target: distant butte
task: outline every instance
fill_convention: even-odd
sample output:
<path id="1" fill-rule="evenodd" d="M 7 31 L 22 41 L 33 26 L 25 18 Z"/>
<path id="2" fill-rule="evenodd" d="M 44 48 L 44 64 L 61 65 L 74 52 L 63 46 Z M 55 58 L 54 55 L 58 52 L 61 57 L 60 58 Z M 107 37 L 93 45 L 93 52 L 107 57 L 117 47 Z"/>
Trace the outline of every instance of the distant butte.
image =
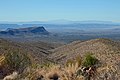
<path id="1" fill-rule="evenodd" d="M 43 26 L 41 27 L 30 27 L 26 28 L 12 29 L 8 29 L 4 31 L 0 31 L 0 34 L 7 35 L 15 35 L 28 34 L 39 34 L 48 35 L 49 33 Z"/>

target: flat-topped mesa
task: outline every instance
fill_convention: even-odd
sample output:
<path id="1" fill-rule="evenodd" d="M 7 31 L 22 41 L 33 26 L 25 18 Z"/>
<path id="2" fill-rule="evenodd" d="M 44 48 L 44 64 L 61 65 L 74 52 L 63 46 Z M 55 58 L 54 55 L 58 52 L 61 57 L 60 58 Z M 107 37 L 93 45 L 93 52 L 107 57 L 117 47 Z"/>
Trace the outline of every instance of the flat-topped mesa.
<path id="1" fill-rule="evenodd" d="M 48 35 L 50 33 L 42 26 L 38 27 L 30 27 L 26 28 L 12 29 L 8 29 L 5 31 L 0 31 L 0 34 L 7 35 L 14 35 L 19 34 L 17 35 L 22 34 L 39 34 Z"/>

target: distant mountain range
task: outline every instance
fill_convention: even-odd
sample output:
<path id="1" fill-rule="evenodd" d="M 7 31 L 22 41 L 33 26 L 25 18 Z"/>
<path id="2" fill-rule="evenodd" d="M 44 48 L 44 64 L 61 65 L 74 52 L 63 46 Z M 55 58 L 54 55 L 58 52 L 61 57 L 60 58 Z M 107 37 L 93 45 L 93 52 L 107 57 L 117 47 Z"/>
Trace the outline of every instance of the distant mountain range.
<path id="1" fill-rule="evenodd" d="M 54 42 L 63 42 L 68 43 L 75 40 L 86 40 L 98 38 L 108 38 L 118 40 L 120 40 L 120 25 L 119 23 L 115 23 L 110 21 L 78 21 L 60 20 L 55 20 L 46 22 L 39 21 L 25 22 L 19 22 L 15 23 L 11 22 L 1 22 L 0 25 L 0 38 L 4 38 L 11 39 L 17 41 L 27 41 L 25 40 L 34 41 L 39 41 Z M 36 26 L 38 27 L 33 27 Z M 43 26 L 45 27 L 40 27 Z"/>
<path id="2" fill-rule="evenodd" d="M 105 21 L 92 20 L 80 21 L 67 20 L 63 19 L 61 19 L 57 20 L 45 21 L 33 21 L 19 22 L 14 22 L 4 21 L 0 21 L 0 24 L 74 24 L 79 23 L 84 24 L 82 23 L 88 24 L 89 23 L 94 24 L 92 23 L 97 24 L 120 24 L 119 22 Z"/>
<path id="3" fill-rule="evenodd" d="M 29 27 L 27 28 L 22 28 L 16 29 L 8 28 L 8 29 L 4 31 L 0 31 L 0 34 L 3 35 L 16 35 L 29 34 L 39 34 L 48 35 L 50 33 L 43 27 Z"/>
<path id="4" fill-rule="evenodd" d="M 5 24 L 7 23 L 2 24 L 4 23 L 0 24 L 0 30 L 6 30 L 8 28 L 18 28 L 16 29 L 20 28 L 24 28 L 36 26 L 44 26 L 47 30 L 55 32 L 53 31 L 57 32 L 60 31 L 61 32 L 62 31 L 69 30 L 73 29 L 71 30 L 75 29 L 73 30 L 91 30 L 92 29 L 93 30 L 94 28 L 94 32 L 97 28 L 98 30 L 102 29 L 103 30 L 107 28 L 107 29 L 116 28 L 120 28 L 120 24 L 115 23 L 117 24 L 113 23 L 115 24 L 110 23 L 112 24 L 108 23 L 105 23 L 107 24 L 100 22 L 102 23 L 94 23 L 90 22 L 92 23 L 82 22 L 80 23 L 75 23 L 71 24 L 73 23 L 67 24 L 54 24 L 40 23 L 31 23 L 17 24 L 10 24 L 12 23 L 7 24 L 9 23 Z"/>

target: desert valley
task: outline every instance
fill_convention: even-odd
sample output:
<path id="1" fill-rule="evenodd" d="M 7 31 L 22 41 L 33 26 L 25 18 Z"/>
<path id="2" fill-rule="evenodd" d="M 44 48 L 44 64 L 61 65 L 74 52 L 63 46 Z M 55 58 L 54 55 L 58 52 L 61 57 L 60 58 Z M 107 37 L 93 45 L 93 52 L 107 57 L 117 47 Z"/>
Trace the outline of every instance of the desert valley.
<path id="1" fill-rule="evenodd" d="M 0 0 L 0 80 L 120 80 L 120 0 Z"/>

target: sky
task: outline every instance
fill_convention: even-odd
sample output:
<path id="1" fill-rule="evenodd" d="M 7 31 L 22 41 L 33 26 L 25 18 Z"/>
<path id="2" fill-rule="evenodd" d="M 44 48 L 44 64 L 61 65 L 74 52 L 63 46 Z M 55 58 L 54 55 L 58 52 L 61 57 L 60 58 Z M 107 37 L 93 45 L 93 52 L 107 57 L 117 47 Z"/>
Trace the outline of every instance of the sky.
<path id="1" fill-rule="evenodd" d="M 93 20 L 108 21 L 120 22 L 120 0 L 0 0 L 0 21 L 9 21 L 13 22 L 13 21 L 17 22 L 28 21 L 42 21 L 57 20 L 61 19 L 77 21 Z"/>

